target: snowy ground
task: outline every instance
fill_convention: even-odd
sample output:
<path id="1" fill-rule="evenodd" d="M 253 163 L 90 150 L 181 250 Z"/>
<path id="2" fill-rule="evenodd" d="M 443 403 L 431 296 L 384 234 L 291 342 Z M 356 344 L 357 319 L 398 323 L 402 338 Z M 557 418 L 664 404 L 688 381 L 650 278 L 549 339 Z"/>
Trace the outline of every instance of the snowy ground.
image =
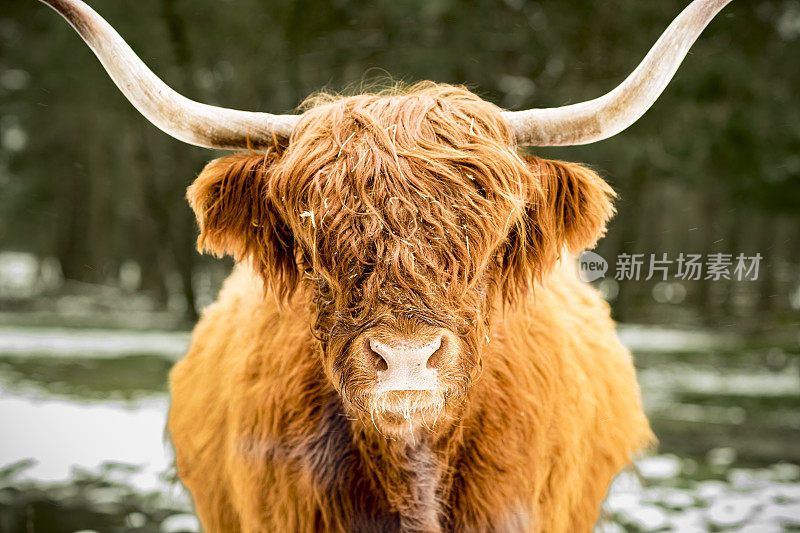
<path id="1" fill-rule="evenodd" d="M 800 530 L 800 467 L 786 463 L 778 463 L 765 468 L 737 468 L 723 462 L 717 466 L 715 475 L 703 480 L 696 480 L 697 463 L 670 455 L 661 455 L 643 459 L 637 462 L 638 475 L 630 472 L 622 472 L 615 480 L 604 505 L 605 512 L 614 522 L 597 528 L 604 533 L 623 531 L 672 531 L 682 533 L 714 531 L 736 531 L 762 533 Z M 717 455 L 723 455 L 730 450 L 717 449 Z"/>
<path id="2" fill-rule="evenodd" d="M 133 333 L 100 331 L 0 329 L 0 474 L 0 531 L 26 531 L 34 517 L 39 531 L 196 531 L 199 525 L 192 515 L 189 500 L 173 476 L 171 453 L 162 433 L 169 401 L 164 390 L 166 368 L 184 349 L 189 337 L 183 333 Z M 734 440 L 726 446 L 706 449 L 689 457 L 665 454 L 640 459 L 634 471 L 621 473 L 612 486 L 603 509 L 608 521 L 597 529 L 602 532 L 633 531 L 738 531 L 759 532 L 800 531 L 800 468 L 780 455 L 799 443 L 787 443 L 788 447 L 760 446 L 776 450 L 768 461 L 744 468 Z M 648 365 L 639 372 L 652 419 L 666 411 L 669 424 L 679 419 L 694 430 L 734 409 L 732 428 L 775 418 L 788 425 L 785 433 L 796 428 L 796 400 L 800 392 L 800 374 L 790 363 L 767 375 L 732 366 L 720 372 L 713 364 L 692 366 L 690 371 L 671 359 Z M 671 343 L 682 352 L 726 349 L 726 342 L 711 335 L 630 328 L 623 330 L 620 337 L 636 351 L 670 355 L 663 347 Z M 686 396 L 709 390 L 721 397 L 778 399 L 778 403 L 754 421 L 745 407 L 687 403 Z"/>

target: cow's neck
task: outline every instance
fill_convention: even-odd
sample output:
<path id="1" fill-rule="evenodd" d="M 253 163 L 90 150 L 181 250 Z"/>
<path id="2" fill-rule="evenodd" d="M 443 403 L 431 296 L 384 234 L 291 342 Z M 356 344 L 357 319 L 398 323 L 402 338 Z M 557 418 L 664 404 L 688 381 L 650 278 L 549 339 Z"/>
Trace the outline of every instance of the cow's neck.
<path id="1" fill-rule="evenodd" d="M 411 438 L 389 438 L 374 431 L 365 429 L 357 432 L 356 437 L 359 449 L 368 469 L 384 492 L 392 509 L 400 515 L 403 531 L 414 532 L 439 532 L 442 512 L 441 504 L 443 474 L 446 470 L 446 460 L 430 435 L 418 434 Z"/>

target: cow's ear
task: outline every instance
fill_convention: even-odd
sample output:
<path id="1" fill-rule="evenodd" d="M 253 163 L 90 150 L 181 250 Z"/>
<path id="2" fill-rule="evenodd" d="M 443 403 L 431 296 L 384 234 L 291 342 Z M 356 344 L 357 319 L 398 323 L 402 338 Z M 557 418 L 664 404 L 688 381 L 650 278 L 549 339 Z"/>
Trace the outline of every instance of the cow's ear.
<path id="1" fill-rule="evenodd" d="M 528 157 L 535 176 L 539 179 L 544 197 L 544 203 L 537 216 L 550 219 L 551 229 L 554 233 L 555 243 L 560 249 L 566 248 L 569 252 L 577 252 L 594 246 L 599 238 L 605 234 L 606 225 L 615 212 L 613 201 L 616 195 L 612 188 L 594 171 L 580 164 Z"/>
<path id="2" fill-rule="evenodd" d="M 615 212 L 612 201 L 616 195 L 609 185 L 592 170 L 579 164 L 542 159 L 527 155 L 524 159 L 528 165 L 531 182 L 525 202 L 524 214 L 509 234 L 502 260 L 504 294 L 507 300 L 513 300 L 530 289 L 533 281 L 547 273 L 564 251 L 575 253 L 585 248 L 592 247 L 605 231 L 607 222 Z"/>
<path id="3" fill-rule="evenodd" d="M 283 223 L 268 194 L 268 184 L 273 164 L 279 156 L 271 150 L 266 154 L 237 154 L 214 160 L 207 165 L 187 191 L 187 198 L 196 215 L 200 229 L 197 245 L 201 252 L 206 251 L 218 256 L 231 255 L 238 261 L 249 261 L 274 291 L 282 297 L 288 296 L 297 285 L 298 269 L 294 257 L 294 239 L 287 226 Z"/>

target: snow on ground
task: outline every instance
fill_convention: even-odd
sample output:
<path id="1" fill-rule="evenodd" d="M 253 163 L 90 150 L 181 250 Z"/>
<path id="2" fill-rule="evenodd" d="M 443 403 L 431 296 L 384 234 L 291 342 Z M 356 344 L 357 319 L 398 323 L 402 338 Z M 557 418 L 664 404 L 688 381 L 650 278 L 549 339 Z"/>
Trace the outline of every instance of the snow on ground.
<path id="1" fill-rule="evenodd" d="M 0 327 L 0 353 L 9 355 L 34 353 L 56 356 L 78 356 L 83 355 L 116 357 L 128 354 L 160 354 L 177 358 L 185 352 L 189 344 L 189 334 L 185 332 L 149 332 L 54 328 L 38 328 Z"/>
<path id="2" fill-rule="evenodd" d="M 90 397 L 64 397 L 41 388 L 27 387 L 5 390 L 0 386 L 0 502 L 13 513 L 30 508 L 29 498 L 43 494 L 53 502 L 75 502 L 74 494 L 82 491 L 87 495 L 82 506 L 93 509 L 94 516 L 123 517 L 126 527 L 137 528 L 137 524 L 156 524 L 156 531 L 197 531 L 198 521 L 190 515 L 189 499 L 174 479 L 172 452 L 163 434 L 169 405 L 166 393 L 154 390 L 128 400 Z M 639 460 L 634 471 L 623 472 L 615 479 L 603 508 L 607 521 L 597 527 L 598 533 L 672 531 L 680 532 L 723 531 L 761 532 L 800 531 L 800 466 L 784 463 L 758 468 L 736 467 L 734 450 L 716 448 L 703 463 L 670 455 L 656 455 Z M 77 359 L 82 357 L 109 358 L 135 354 L 156 354 L 175 361 L 185 350 L 190 338 L 188 333 L 53 329 L 0 328 L 0 354 L 17 358 L 29 354 Z M 720 375 L 707 369 L 675 372 L 670 363 L 639 372 L 644 389 L 732 392 L 755 391 L 762 395 L 770 391 L 790 394 L 800 389 L 800 376 L 790 368 L 765 376 L 738 371 Z M 706 333 L 623 326 L 619 336 L 631 349 L 658 352 L 661 348 L 693 350 L 709 349 L 727 342 Z M 138 511 L 119 507 L 123 502 L 140 501 Z"/>
<path id="3" fill-rule="evenodd" d="M 0 391 L 0 435 L 5 436 L 0 443 L 0 468 L 32 457 L 36 463 L 25 471 L 22 479 L 48 483 L 69 480 L 77 469 L 93 471 L 109 460 L 141 467 L 140 475 L 134 480 L 141 490 L 159 489 L 158 478 L 172 464 L 171 453 L 163 435 L 168 405 L 167 398 L 148 399 L 133 406 L 120 402 L 101 401 L 88 403 L 20 396 Z"/>
<path id="4" fill-rule="evenodd" d="M 31 458 L 35 461 L 31 467 L 21 470 L 17 477 L 17 483 L 33 482 L 44 485 L 68 482 L 80 472 L 92 472 L 125 484 L 130 490 L 144 493 L 159 492 L 163 501 L 181 501 L 187 510 L 186 496 L 170 478 L 172 454 L 164 439 L 164 427 L 168 406 L 166 397 L 147 398 L 135 403 L 104 401 L 90 403 L 40 398 L 0 392 L 0 405 L 0 469 Z M 728 468 L 717 479 L 690 481 L 692 462 L 668 454 L 641 459 L 637 464 L 638 473 L 625 471 L 615 479 L 603 508 L 612 521 L 598 527 L 597 531 L 605 533 L 624 531 L 660 531 L 693 532 L 731 530 L 763 533 L 778 532 L 800 527 L 800 467 L 783 463 L 760 469 Z M 163 530 L 196 530 L 197 524 L 183 513 L 161 525 Z M 92 498 L 109 498 L 109 490 L 95 489 Z M 109 468 L 109 463 L 134 468 Z"/>

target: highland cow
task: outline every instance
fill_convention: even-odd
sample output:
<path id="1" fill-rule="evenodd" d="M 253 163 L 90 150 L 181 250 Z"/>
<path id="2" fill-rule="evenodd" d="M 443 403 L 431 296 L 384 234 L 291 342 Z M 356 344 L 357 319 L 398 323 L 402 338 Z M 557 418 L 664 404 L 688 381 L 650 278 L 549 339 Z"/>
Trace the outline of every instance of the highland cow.
<path id="1" fill-rule="evenodd" d="M 630 354 L 618 341 L 607 303 L 575 275 L 574 254 L 595 244 L 613 213 L 611 188 L 589 167 L 519 154 L 520 145 L 575 145 L 608 138 L 635 122 L 661 93 L 696 37 L 727 0 L 696 0 L 675 20 L 638 68 L 616 90 L 596 100 L 561 108 L 505 112 L 460 87 L 428 83 L 378 94 L 311 98 L 300 116 L 279 116 L 217 108 L 185 99 L 154 77 L 106 22 L 78 0 L 46 0 L 76 27 L 129 99 L 149 119 L 174 137 L 199 146 L 252 150 L 215 160 L 203 170 L 187 194 L 200 224 L 199 249 L 236 258 L 238 265 L 195 329 L 189 354 L 171 371 L 172 405 L 169 421 L 180 477 L 189 489 L 207 532 L 341 531 L 590 531 L 611 478 L 653 439 L 641 405 Z"/>

